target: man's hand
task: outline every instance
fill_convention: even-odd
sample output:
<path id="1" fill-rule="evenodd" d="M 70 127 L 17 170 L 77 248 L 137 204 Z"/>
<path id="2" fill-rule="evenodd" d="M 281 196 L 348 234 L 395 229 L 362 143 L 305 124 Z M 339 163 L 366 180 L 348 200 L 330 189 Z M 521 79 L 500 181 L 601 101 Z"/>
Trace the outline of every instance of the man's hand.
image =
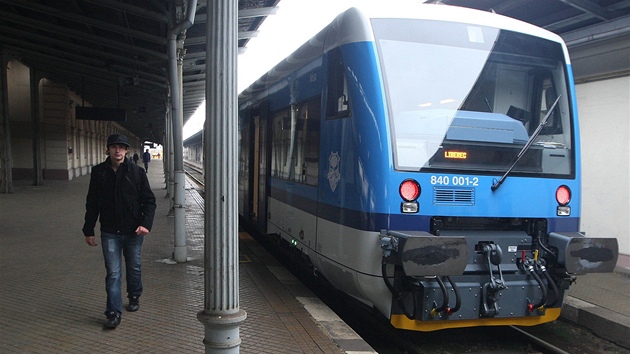
<path id="1" fill-rule="evenodd" d="M 142 226 L 138 226 L 136 230 L 135 231 L 136 235 L 140 236 L 144 236 L 148 234 L 149 232 L 149 230 Z"/>
<path id="2" fill-rule="evenodd" d="M 87 244 L 91 246 L 97 246 L 97 244 L 95 240 L 95 236 L 86 236 L 85 239 Z"/>

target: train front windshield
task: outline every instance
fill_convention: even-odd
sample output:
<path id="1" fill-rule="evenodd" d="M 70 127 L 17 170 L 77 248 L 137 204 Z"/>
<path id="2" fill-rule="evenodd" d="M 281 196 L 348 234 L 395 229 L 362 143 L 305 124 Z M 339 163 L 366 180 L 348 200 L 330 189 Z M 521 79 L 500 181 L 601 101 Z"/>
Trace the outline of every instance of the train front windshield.
<path id="1" fill-rule="evenodd" d="M 475 25 L 438 21 L 400 20 L 373 19 L 372 23 L 383 73 L 394 147 L 395 166 L 397 170 L 490 173 L 503 173 L 509 168 L 535 131 L 540 132 L 511 172 L 516 175 L 570 177 L 574 175 L 573 128 L 563 50 L 559 43 L 520 33 Z"/>

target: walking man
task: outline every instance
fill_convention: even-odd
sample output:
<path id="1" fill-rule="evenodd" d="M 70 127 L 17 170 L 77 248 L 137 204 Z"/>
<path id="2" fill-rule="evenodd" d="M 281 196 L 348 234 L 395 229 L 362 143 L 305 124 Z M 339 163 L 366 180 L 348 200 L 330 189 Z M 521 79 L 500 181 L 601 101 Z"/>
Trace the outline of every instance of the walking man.
<path id="1" fill-rule="evenodd" d="M 107 158 L 104 162 L 93 167 L 86 202 L 85 222 L 82 230 L 87 244 L 91 246 L 97 246 L 94 229 L 98 218 L 100 221 L 101 243 L 106 269 L 106 284 L 107 300 L 105 314 L 108 318 L 104 327 L 114 329 L 120 324 L 122 309 L 122 256 L 125 260 L 127 295 L 129 301 L 127 311 L 137 311 L 139 307 L 139 298 L 142 294 L 141 267 L 141 249 L 144 238 L 151 230 L 156 207 L 156 201 L 145 172 L 126 157 L 130 145 L 124 135 L 114 134 L 107 139 Z"/>
<path id="2" fill-rule="evenodd" d="M 148 148 L 143 154 L 142 159 L 145 167 L 145 171 L 148 172 L 149 162 L 150 164 L 151 159 L 151 155 Z"/>

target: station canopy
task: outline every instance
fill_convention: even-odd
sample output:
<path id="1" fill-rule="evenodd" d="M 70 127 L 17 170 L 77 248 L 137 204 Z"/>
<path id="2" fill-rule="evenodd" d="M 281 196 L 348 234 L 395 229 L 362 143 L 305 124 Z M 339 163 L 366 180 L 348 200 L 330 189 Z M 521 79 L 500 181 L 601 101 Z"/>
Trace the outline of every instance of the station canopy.
<path id="1" fill-rule="evenodd" d="M 169 30 L 186 17 L 176 19 L 174 14 L 187 12 L 188 0 L 0 0 L 0 45 L 8 59 L 16 59 L 37 72 L 37 76 L 68 84 L 69 88 L 94 107 L 126 110 L 127 121 L 120 123 L 141 139 L 148 141 L 161 142 L 165 128 L 165 113 L 168 102 L 168 66 L 167 43 Z M 194 24 L 185 32 L 183 70 L 183 106 L 184 122 L 189 119 L 205 98 L 206 64 L 206 0 L 198 0 Z M 275 13 L 279 0 L 238 0 L 238 50 L 243 53 L 249 40 L 257 35 L 257 30 L 266 17 Z"/>
<path id="2" fill-rule="evenodd" d="M 95 107 L 125 109 L 127 120 L 121 124 L 140 138 L 148 141 L 161 142 L 165 128 L 165 113 L 168 103 L 168 68 L 167 41 L 169 30 L 182 20 L 174 15 L 188 12 L 186 0 L 0 0 L 0 45 L 8 58 L 18 60 L 34 70 L 38 76 L 68 84 L 69 88 Z M 607 40 L 613 37 L 627 40 L 630 16 L 630 0 L 437 0 L 424 2 L 469 7 L 491 11 L 532 23 L 562 35 L 568 42 L 581 45 L 591 43 L 594 39 Z M 183 70 L 183 110 L 185 123 L 205 99 L 207 0 L 198 0 L 194 24 L 185 32 Z M 249 40 L 256 35 L 261 23 L 281 5 L 281 0 L 238 0 L 239 52 L 243 52 Z M 304 21 L 308 20 L 309 14 L 304 14 Z"/>

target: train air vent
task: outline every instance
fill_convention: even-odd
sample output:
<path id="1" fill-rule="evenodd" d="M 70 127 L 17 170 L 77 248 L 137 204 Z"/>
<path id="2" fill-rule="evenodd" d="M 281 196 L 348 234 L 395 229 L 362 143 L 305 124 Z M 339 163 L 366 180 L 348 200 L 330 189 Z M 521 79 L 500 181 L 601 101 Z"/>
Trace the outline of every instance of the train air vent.
<path id="1" fill-rule="evenodd" d="M 448 205 L 471 206 L 475 204 L 475 192 L 474 188 L 443 187 L 434 187 L 434 205 Z"/>

